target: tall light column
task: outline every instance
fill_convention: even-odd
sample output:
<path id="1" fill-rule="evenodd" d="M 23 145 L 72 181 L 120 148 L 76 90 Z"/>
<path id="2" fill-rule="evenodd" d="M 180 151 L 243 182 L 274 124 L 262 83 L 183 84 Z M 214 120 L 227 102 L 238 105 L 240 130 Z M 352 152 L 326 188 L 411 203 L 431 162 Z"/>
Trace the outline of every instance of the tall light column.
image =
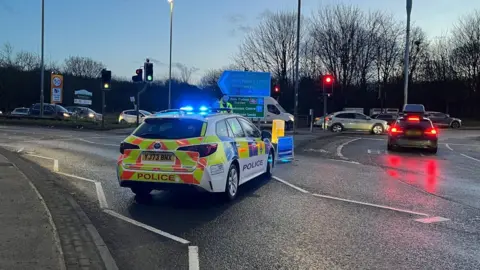
<path id="1" fill-rule="evenodd" d="M 172 0 L 168 0 L 168 1 L 170 5 L 170 49 L 169 55 L 170 53 L 169 60 L 169 82 L 168 101 L 168 109 L 171 109 L 171 94 L 172 74 L 172 46 L 173 26 L 173 13 L 174 1 Z"/>
<path id="2" fill-rule="evenodd" d="M 298 117 L 298 105 L 299 83 L 299 61 L 300 39 L 300 34 L 301 12 L 301 0 L 298 0 L 297 21 L 297 31 L 296 50 L 295 71 L 295 86 L 294 93 L 295 91 L 294 104 L 294 118 L 293 129 L 295 135 L 297 125 Z"/>
<path id="3" fill-rule="evenodd" d="M 410 25 L 412 5 L 412 0 L 406 0 L 407 21 L 406 32 L 406 43 L 405 48 L 404 69 L 404 105 L 408 103 L 408 92 L 409 64 L 409 55 L 410 35 Z"/>
<path id="4" fill-rule="evenodd" d="M 43 117 L 44 111 L 43 104 L 44 106 L 44 74 L 45 70 L 44 63 L 44 0 L 42 0 L 41 7 L 41 64 L 40 62 L 41 68 L 41 75 L 40 73 L 41 78 L 41 82 L 40 91 L 41 91 L 40 96 L 40 117 Z"/>

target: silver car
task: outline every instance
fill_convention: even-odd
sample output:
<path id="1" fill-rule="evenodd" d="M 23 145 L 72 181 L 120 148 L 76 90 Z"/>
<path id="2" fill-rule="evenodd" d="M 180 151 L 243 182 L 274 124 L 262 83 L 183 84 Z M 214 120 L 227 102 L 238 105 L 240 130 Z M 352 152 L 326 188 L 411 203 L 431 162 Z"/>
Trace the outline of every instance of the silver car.
<path id="1" fill-rule="evenodd" d="M 378 135 L 385 133 L 389 128 L 387 121 L 382 120 L 378 119 L 373 119 L 361 113 L 350 111 L 342 111 L 334 113 L 329 117 L 327 119 L 327 127 L 333 132 L 340 132 L 348 130 L 355 131 L 363 131 L 372 133 Z"/>

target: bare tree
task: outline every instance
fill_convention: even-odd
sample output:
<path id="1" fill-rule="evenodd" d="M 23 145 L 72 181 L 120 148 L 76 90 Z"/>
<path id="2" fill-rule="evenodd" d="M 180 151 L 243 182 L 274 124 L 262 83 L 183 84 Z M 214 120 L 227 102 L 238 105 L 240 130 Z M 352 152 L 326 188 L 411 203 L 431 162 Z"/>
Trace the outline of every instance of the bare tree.
<path id="1" fill-rule="evenodd" d="M 0 66 L 5 67 L 13 66 L 14 65 L 13 56 L 13 50 L 14 52 L 13 46 L 9 43 L 5 43 L 0 51 Z"/>
<path id="2" fill-rule="evenodd" d="M 237 65 L 245 69 L 267 71 L 272 72 L 274 76 L 283 82 L 286 82 L 295 62 L 296 46 L 296 22 L 297 18 L 295 12 L 280 12 L 272 14 L 267 14 L 258 26 L 249 33 L 243 43 L 240 47 L 240 51 L 236 58 Z"/>
<path id="3" fill-rule="evenodd" d="M 75 76 L 93 78 L 97 78 L 101 75 L 101 70 L 105 67 L 102 63 L 87 57 L 71 56 L 65 60 L 63 71 L 68 74 Z"/>
<path id="4" fill-rule="evenodd" d="M 16 54 L 15 58 L 14 63 L 16 67 L 17 68 L 22 71 L 31 71 L 40 68 L 41 61 L 39 56 L 33 53 L 24 51 L 21 51 Z"/>
<path id="5" fill-rule="evenodd" d="M 472 92 L 479 91 L 480 83 L 480 11 L 474 11 L 473 13 L 460 19 L 458 23 L 455 25 L 453 33 L 453 44 L 454 48 L 452 54 L 453 59 L 455 64 L 455 68 L 459 75 L 466 80 Z"/>
<path id="6" fill-rule="evenodd" d="M 423 72 L 423 76 L 422 80 L 431 82 L 436 81 L 445 82 L 454 79 L 456 75 L 451 57 L 453 48 L 451 40 L 446 36 L 436 37 L 432 43 L 429 50 L 428 60 Z"/>
<path id="7" fill-rule="evenodd" d="M 200 81 L 200 86 L 203 88 L 211 88 L 219 90 L 218 87 L 217 83 L 223 71 L 223 69 L 212 69 L 207 71 L 206 71 Z"/>
<path id="8" fill-rule="evenodd" d="M 189 83 L 192 75 L 199 70 L 198 68 L 194 67 L 189 67 L 181 63 L 174 63 L 175 67 L 178 69 L 180 74 L 179 78 L 180 82 L 185 83 Z"/>
<path id="9" fill-rule="evenodd" d="M 384 88 L 391 78 L 399 69 L 397 65 L 401 58 L 402 54 L 402 48 L 401 44 L 403 35 L 403 30 L 401 26 L 398 22 L 394 21 L 392 16 L 385 16 L 381 18 L 381 26 L 377 34 L 376 45 L 376 53 L 377 55 L 375 64 L 377 68 L 377 80 L 383 83 Z"/>
<path id="10" fill-rule="evenodd" d="M 362 26 L 365 20 L 365 16 L 358 7 L 342 5 L 337 6 L 322 7 L 313 18 L 313 25 L 310 33 L 316 41 L 318 46 L 316 50 L 326 70 L 333 73 L 341 85 L 342 92 L 345 87 L 352 85 L 360 57 L 363 49 L 361 45 L 363 35 L 365 30 Z"/>

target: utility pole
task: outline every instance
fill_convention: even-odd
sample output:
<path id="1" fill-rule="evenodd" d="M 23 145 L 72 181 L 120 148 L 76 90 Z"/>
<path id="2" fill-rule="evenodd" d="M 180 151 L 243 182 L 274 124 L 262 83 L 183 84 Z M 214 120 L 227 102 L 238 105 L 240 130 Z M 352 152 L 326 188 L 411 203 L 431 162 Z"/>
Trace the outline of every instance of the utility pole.
<path id="1" fill-rule="evenodd" d="M 410 26 L 411 16 L 412 4 L 412 0 L 406 0 L 407 21 L 406 32 L 405 56 L 404 59 L 404 105 L 408 103 L 408 86 L 409 80 L 408 82 L 409 76 L 409 56 L 410 34 Z"/>
<path id="2" fill-rule="evenodd" d="M 44 0 L 42 0 L 41 13 L 41 72 L 40 76 L 41 76 L 41 82 L 40 92 L 41 90 L 40 99 L 40 117 L 43 117 L 44 113 L 44 79 L 45 75 L 44 74 L 45 70 L 44 59 L 44 12 Z"/>
<path id="3" fill-rule="evenodd" d="M 301 0 L 298 0 L 297 21 L 297 31 L 296 50 L 295 71 L 295 86 L 294 93 L 295 91 L 294 104 L 294 121 L 293 130 L 294 134 L 296 133 L 296 129 L 298 120 L 298 106 L 299 84 L 299 61 L 300 39 L 300 34 L 301 12 Z"/>

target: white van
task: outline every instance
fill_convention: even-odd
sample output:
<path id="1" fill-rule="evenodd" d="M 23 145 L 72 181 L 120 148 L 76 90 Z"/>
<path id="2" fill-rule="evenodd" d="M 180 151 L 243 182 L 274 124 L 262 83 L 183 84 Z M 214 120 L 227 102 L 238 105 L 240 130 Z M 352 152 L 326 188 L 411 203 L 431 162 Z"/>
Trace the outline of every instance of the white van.
<path id="1" fill-rule="evenodd" d="M 277 100 L 272 97 L 264 97 L 264 106 L 265 118 L 252 118 L 253 121 L 260 124 L 261 127 L 271 127 L 274 120 L 285 120 L 285 130 L 292 130 L 294 121 L 294 116 L 286 111 L 278 102 Z"/>

